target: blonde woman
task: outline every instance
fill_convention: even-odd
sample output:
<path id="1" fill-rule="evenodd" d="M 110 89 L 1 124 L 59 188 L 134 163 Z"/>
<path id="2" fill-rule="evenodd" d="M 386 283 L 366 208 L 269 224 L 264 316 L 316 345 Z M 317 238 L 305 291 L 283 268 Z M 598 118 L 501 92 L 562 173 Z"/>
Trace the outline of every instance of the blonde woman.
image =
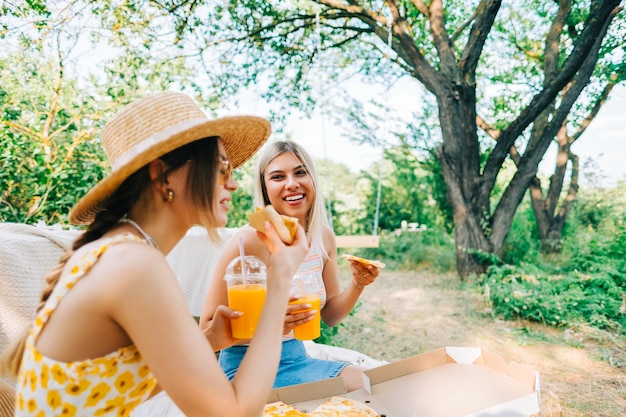
<path id="1" fill-rule="evenodd" d="M 305 232 L 300 229 L 293 245 L 285 246 L 268 222 L 259 237 L 268 252 L 267 303 L 260 320 L 258 336 L 253 339 L 238 376 L 230 382 L 223 374 L 213 352 L 233 344 L 228 319 L 239 314 L 222 307 L 216 310 L 212 324 L 202 332 L 190 315 L 178 281 L 164 257 L 194 224 L 203 224 L 213 238 L 217 238 L 216 228 L 225 226 L 232 192 L 238 187 L 231 175 L 232 169 L 240 166 L 260 148 L 270 134 L 270 124 L 264 119 L 244 116 L 209 120 L 193 100 L 185 94 L 168 92 L 141 99 L 125 108 L 105 126 L 101 136 L 111 165 L 111 172 L 80 200 L 70 213 L 72 223 L 89 225 L 63 257 L 57 269 L 50 274 L 36 317 L 26 336 L 6 351 L 2 358 L 2 370 L 17 377 L 17 400 L 15 416 L 69 415 L 76 416 L 126 416 L 141 403 L 160 389 L 164 389 L 186 416 L 259 416 L 269 394 L 279 361 L 284 318 L 289 296 L 290 279 L 307 251 Z"/>
<path id="2" fill-rule="evenodd" d="M 336 243 L 334 233 L 328 224 L 318 180 L 311 157 L 301 146 L 291 141 L 276 141 L 268 144 L 259 156 L 256 167 L 255 204 L 261 207 L 270 204 L 281 214 L 297 218 L 305 231 L 310 248 L 298 272 L 315 275 L 320 282 L 321 318 L 327 325 L 336 326 L 349 314 L 366 286 L 374 282 L 379 272 L 375 266 L 366 267 L 358 262 L 351 262 L 352 281 L 343 290 L 339 282 Z M 291 333 L 293 328 L 312 319 L 314 313 L 293 313 L 311 307 L 304 304 L 289 305 L 285 320 L 285 333 L 280 364 L 274 387 L 278 387 L 314 381 L 339 376 L 343 377 L 349 392 L 362 387 L 362 368 L 344 362 L 316 359 L 307 355 L 303 342 L 294 339 Z M 270 254 L 259 239 L 254 229 L 246 225 L 227 244 L 217 264 L 216 269 L 208 290 L 200 321 L 202 327 L 207 326 L 215 317 L 214 313 L 217 306 L 227 303 L 227 289 L 223 279 L 226 267 L 230 261 L 238 255 L 239 238 L 243 240 L 246 254 L 257 256 L 264 261 L 269 261 Z M 241 370 L 242 361 L 250 347 L 244 342 L 220 352 L 220 364 L 229 378 L 237 378 Z"/>

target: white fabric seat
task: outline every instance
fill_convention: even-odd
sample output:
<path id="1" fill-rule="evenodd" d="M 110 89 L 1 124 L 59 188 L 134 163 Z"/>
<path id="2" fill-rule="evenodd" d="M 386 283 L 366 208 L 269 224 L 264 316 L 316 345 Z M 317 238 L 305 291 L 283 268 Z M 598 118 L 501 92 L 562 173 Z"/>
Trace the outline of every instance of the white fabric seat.
<path id="1" fill-rule="evenodd" d="M 181 286 L 191 314 L 195 317 L 200 317 L 206 293 L 217 261 L 222 252 L 224 245 L 237 230 L 236 228 L 220 228 L 221 244 L 213 244 L 209 239 L 206 229 L 199 227 L 192 227 L 167 256 L 168 261 L 175 273 Z"/>
<path id="2" fill-rule="evenodd" d="M 30 225 L 14 223 L 0 223 L 0 286 L 1 290 L 0 295 L 0 351 L 4 350 L 9 341 L 19 334 L 33 318 L 42 291 L 45 285 L 45 276 L 57 264 L 62 253 L 72 242 L 77 237 L 79 232 L 75 230 L 64 230 L 60 226 L 50 227 L 43 225 Z"/>

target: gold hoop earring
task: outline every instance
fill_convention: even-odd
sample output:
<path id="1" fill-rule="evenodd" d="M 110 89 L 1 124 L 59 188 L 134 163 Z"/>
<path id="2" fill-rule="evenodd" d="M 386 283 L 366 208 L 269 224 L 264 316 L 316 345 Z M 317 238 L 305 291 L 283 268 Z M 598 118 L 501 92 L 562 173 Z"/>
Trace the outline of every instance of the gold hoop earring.
<path id="1" fill-rule="evenodd" d="M 163 196 L 163 201 L 169 203 L 173 201 L 174 197 L 174 191 L 170 189 L 167 190 L 167 195 L 165 196 Z"/>

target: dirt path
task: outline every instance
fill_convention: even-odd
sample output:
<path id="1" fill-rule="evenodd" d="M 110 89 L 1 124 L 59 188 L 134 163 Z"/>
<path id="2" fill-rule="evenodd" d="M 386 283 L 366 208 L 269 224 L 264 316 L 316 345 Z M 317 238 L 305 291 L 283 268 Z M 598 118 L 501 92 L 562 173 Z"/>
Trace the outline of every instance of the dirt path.
<path id="1" fill-rule="evenodd" d="M 460 284 L 454 276 L 433 274 L 426 272 L 397 272 L 385 271 L 380 280 L 364 292 L 357 313 L 346 319 L 335 341 L 337 345 L 360 351 L 380 360 L 395 361 L 445 346 L 475 346 L 491 351 L 501 356 L 507 361 L 522 364 L 540 372 L 542 416 L 626 416 L 626 349 L 623 338 L 620 342 L 607 333 L 589 329 L 579 330 L 555 329 L 522 321 L 506 322 L 492 317 L 489 306 L 476 288 Z"/>

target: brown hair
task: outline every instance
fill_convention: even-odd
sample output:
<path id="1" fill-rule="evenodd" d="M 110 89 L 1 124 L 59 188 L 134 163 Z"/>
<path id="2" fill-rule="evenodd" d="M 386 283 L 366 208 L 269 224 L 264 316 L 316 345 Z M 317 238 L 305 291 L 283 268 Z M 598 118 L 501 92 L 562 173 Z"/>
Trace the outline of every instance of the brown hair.
<path id="1" fill-rule="evenodd" d="M 180 168 L 187 162 L 191 163 L 187 181 L 188 186 L 191 191 L 194 204 L 199 211 L 202 224 L 207 230 L 210 240 L 218 243 L 220 239 L 216 226 L 216 204 L 214 200 L 216 181 L 219 174 L 220 158 L 217 137 L 210 137 L 191 142 L 160 157 L 168 166 L 168 170 L 163 174 L 162 180 L 166 180 L 168 174 Z M 46 287 L 42 293 L 37 312 L 41 309 L 50 296 L 56 284 L 59 280 L 65 264 L 75 251 L 84 245 L 101 238 L 104 234 L 113 228 L 138 200 L 151 182 L 147 164 L 126 179 L 124 183 L 106 200 L 104 209 L 97 214 L 94 220 L 83 233 L 73 242 L 72 247 L 61 256 L 59 263 L 46 277 Z M 0 374 L 4 374 L 13 378 L 17 378 L 28 332 L 27 328 L 23 334 L 13 340 L 0 357 Z"/>

